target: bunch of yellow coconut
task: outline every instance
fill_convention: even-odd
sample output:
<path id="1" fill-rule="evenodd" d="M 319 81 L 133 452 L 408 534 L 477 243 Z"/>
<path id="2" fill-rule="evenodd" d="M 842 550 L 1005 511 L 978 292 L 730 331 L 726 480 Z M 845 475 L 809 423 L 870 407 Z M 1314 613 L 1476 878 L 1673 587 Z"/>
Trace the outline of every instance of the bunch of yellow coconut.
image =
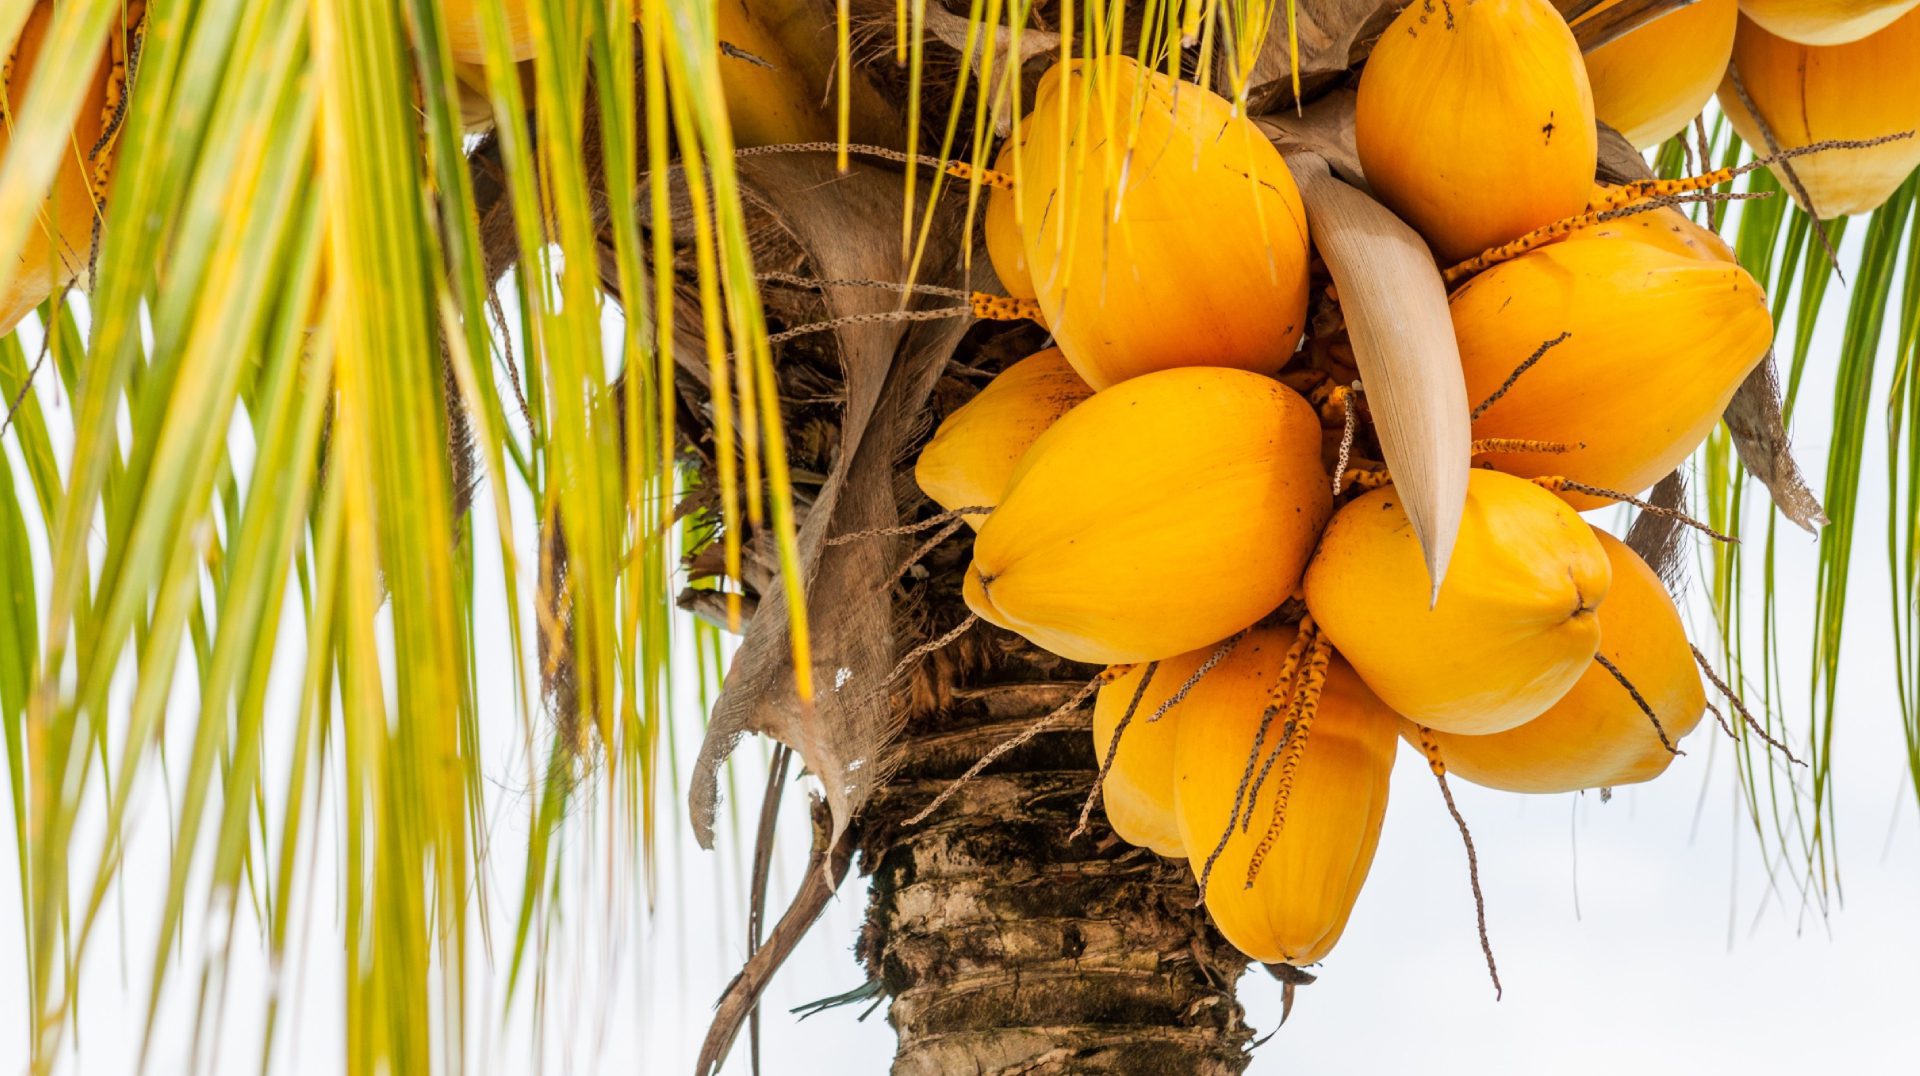
<path id="1" fill-rule="evenodd" d="M 1219 929 L 1254 960 L 1298 965 L 1320 960 L 1339 938 L 1374 857 L 1397 740 L 1413 742 L 1435 768 L 1496 789 L 1539 793 L 1610 787 L 1659 776 L 1708 706 L 1681 616 L 1655 570 L 1580 514 L 1646 488 L 1685 462 L 1772 343 L 1767 297 L 1719 238 L 1670 207 L 1582 225 L 1586 210 L 1646 202 L 1660 186 L 1596 187 L 1596 116 L 1646 146 L 1672 135 L 1698 112 L 1737 56 L 1743 86 L 1781 148 L 1920 127 L 1920 12 L 1914 3 L 1752 3 L 1737 32 L 1734 0 L 1704 0 L 1583 56 L 1565 19 L 1547 0 L 1486 0 L 1449 6 L 1415 0 L 1383 34 L 1361 74 L 1356 107 L 1357 153 L 1374 196 L 1420 233 L 1456 285 L 1447 296 L 1476 442 L 1450 561 L 1434 574 L 1390 473 L 1368 456 L 1378 446 L 1330 288 L 1319 286 L 1302 195 L 1279 150 L 1223 97 L 1121 58 L 1062 63 L 1047 74 L 996 167 L 1014 179 L 992 193 L 985 219 L 988 256 L 1010 293 L 1036 300 L 1057 346 L 1014 364 L 941 425 L 916 465 L 922 490 L 977 528 L 963 595 L 977 616 L 1068 659 L 1105 666 L 1093 721 L 1106 815 L 1122 839 L 1190 862 Z M 1815 207 L 1840 213 L 1872 206 L 1920 162 L 1920 142 L 1797 161 Z"/>

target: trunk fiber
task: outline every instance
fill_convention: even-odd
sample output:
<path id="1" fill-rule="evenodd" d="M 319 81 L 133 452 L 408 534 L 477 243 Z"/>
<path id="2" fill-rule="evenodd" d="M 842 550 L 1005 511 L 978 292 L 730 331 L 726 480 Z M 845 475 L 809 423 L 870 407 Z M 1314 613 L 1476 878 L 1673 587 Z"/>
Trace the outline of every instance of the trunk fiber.
<path id="1" fill-rule="evenodd" d="M 1234 990 L 1248 962 L 1213 930 L 1196 903 L 1197 888 L 1186 865 L 1119 842 L 1096 807 L 1087 834 L 1068 839 L 1099 767 L 1092 748 L 1090 703 L 998 761 L 917 827 L 902 824 L 983 754 L 1055 709 L 1097 670 L 1046 655 L 1015 636 L 981 623 L 933 660 L 914 688 L 899 772 L 863 814 L 862 866 L 872 877 L 871 902 L 858 953 L 893 997 L 889 1018 L 899 1035 L 895 1074 L 1006 1073 L 1235 1074 L 1245 1070 L 1251 1036 Z M 952 626 L 965 614 L 954 586 L 928 588 L 938 602 L 923 619 Z"/>

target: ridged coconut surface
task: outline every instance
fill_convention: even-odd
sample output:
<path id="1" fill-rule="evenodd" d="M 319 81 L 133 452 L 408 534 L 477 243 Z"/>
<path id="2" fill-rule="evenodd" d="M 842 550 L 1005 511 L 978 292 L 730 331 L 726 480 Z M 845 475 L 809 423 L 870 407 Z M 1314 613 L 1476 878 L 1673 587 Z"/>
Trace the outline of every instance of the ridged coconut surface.
<path id="1" fill-rule="evenodd" d="M 1165 659 L 1214 642 L 1258 621 L 1292 593 L 1331 507 L 1330 485 L 1322 465 L 1320 420 L 1302 397 L 1270 378 L 1238 369 L 1184 368 L 1145 375 L 1096 394 L 1063 416 L 1024 456 L 998 506 L 979 531 L 965 585 L 966 602 L 983 617 L 1069 659 L 1104 664 Z"/>
<path id="2" fill-rule="evenodd" d="M 1207 907 L 1220 932 L 1241 951 L 1262 962 L 1304 965 L 1322 959 L 1340 938 L 1370 868 L 1387 802 L 1399 720 L 1338 657 L 1331 662 L 1316 714 L 1286 800 L 1284 823 L 1249 888 L 1246 877 L 1257 848 L 1268 835 L 1283 789 L 1278 766 L 1263 783 L 1244 833 L 1238 826 L 1209 874 L 1205 895 Z M 1175 803 L 1181 835 L 1196 877 L 1225 830 L 1267 700 L 1295 634 L 1291 628 L 1258 629 L 1195 688 L 1184 707 L 1175 750 Z M 1263 757 L 1280 743 L 1283 722 L 1275 720 L 1260 743 Z"/>
<path id="3" fill-rule="evenodd" d="M 1432 732 L 1449 773 L 1488 787 L 1523 793 L 1555 793 L 1644 782 L 1663 774 L 1675 757 L 1623 685 L 1596 662 L 1564 697 L 1539 716 L 1513 729 L 1474 737 Z M 1612 585 L 1598 611 L 1601 638 L 1600 651 L 1629 679 L 1654 711 L 1669 741 L 1676 744 L 1696 727 L 1704 714 L 1706 698 L 1680 613 L 1656 573 L 1626 545 L 1609 534 L 1595 530 L 1612 568 Z M 1408 740 L 1418 746 L 1417 737 L 1408 729 Z"/>
<path id="4" fill-rule="evenodd" d="M 1022 249 L 1038 300 L 1060 348 L 1091 386 L 1099 389 L 1153 370 L 1184 366 L 1230 367 L 1272 373 L 1290 358 L 1305 328 L 1308 245 L 1305 211 L 1290 173 L 1267 137 L 1219 95 L 1121 58 L 1057 65 L 1042 78 L 1029 119 L 1020 184 Z"/>
<path id="5" fill-rule="evenodd" d="M 1445 261 L 1457 261 L 1583 209 L 1595 172 L 1597 149 L 1593 98 L 1579 49 L 1560 13 L 1544 0 L 1478 0 L 1474 4 L 1417 0 L 1406 7 L 1382 35 L 1361 73 L 1354 126 L 1360 160 L 1373 192 L 1421 233 Z"/>
<path id="6" fill-rule="evenodd" d="M 1025 451 L 1060 417 L 1093 393 L 1056 348 L 1049 348 L 1007 367 L 970 401 L 947 417 L 920 454 L 915 467 L 916 484 L 944 509 L 997 505 Z M 976 530 L 987 517 L 983 513 L 964 517 Z"/>
<path id="7" fill-rule="evenodd" d="M 1631 493 L 1646 489 L 1687 458 L 1717 423 L 1733 393 L 1771 346 L 1773 327 L 1763 290 L 1739 265 L 1682 254 L 1624 237 L 1578 238 L 1547 246 L 1485 271 L 1458 290 L 1450 300 L 1470 400 L 1489 399 L 1542 343 L 1568 333 L 1473 423 L 1474 437 L 1531 439 L 1574 445 L 1572 451 L 1497 453 L 1481 458 L 1499 470 L 1527 476 L 1561 475 L 1601 488 Z M 1582 511 L 1610 503 L 1606 498 L 1571 492 L 1565 498 Z"/>
<path id="8" fill-rule="evenodd" d="M 983 222 L 984 242 L 995 273 L 1008 294 L 1018 298 L 1033 299 L 1037 294 L 1025 253 L 1018 218 L 1018 198 L 1015 193 L 999 188 L 987 190 Z M 1024 174 L 1024 161 L 1016 156 L 1016 145 L 1024 143 L 1031 126 L 1031 117 L 1022 120 L 995 160 L 994 170 L 1006 175 Z"/>
<path id="9" fill-rule="evenodd" d="M 1742 18 L 1732 57 L 1744 86 L 1780 147 L 1790 149 L 1832 139 L 1867 139 L 1920 128 L 1920 7 L 1869 36 L 1846 44 L 1822 46 L 1800 44 L 1772 34 L 1751 19 Z M 1920 163 L 1920 139 L 1910 138 L 1863 149 L 1833 150 L 1794 159 L 1792 168 L 1813 202 L 1812 210 L 1823 219 L 1877 209 Z M 1719 90 L 1719 101 L 1738 134 L 1751 145 L 1765 147 L 1764 136 L 1728 81 Z M 1775 168 L 1784 188 L 1792 184 Z"/>
<path id="10" fill-rule="evenodd" d="M 1837 45 L 1858 40 L 1885 27 L 1920 4 L 1920 0 L 1739 0 L 1741 13 L 1775 35 L 1809 45 Z"/>
<path id="11" fill-rule="evenodd" d="M 1124 732 L 1118 751 L 1102 783 L 1101 803 L 1113 831 L 1126 842 L 1175 859 L 1187 856 L 1174 807 L 1174 747 L 1182 714 L 1192 709 L 1203 721 L 1208 715 L 1202 703 L 1190 704 L 1193 694 L 1154 721 L 1155 713 L 1215 649 L 1211 647 L 1160 662 Z M 1115 734 L 1139 690 L 1147 666 L 1140 666 L 1102 688 L 1096 697 L 1092 727 L 1095 758 L 1106 760 Z"/>
<path id="12" fill-rule="evenodd" d="M 1523 724 L 1560 699 L 1586 671 L 1598 646 L 1600 631 L 1596 613 L 1608 591 L 1611 569 L 1591 529 L 1566 503 L 1523 478 L 1477 469 L 1470 477 L 1466 505 L 1451 567 L 1434 604 L 1417 539 L 1391 485 L 1350 501 L 1333 517 L 1305 577 L 1306 602 L 1317 623 L 1374 692 L 1398 713 L 1431 728 L 1467 734 L 1498 732 Z"/>
<path id="13" fill-rule="evenodd" d="M 1685 129 L 1718 88 L 1730 55 L 1739 11 L 1737 0 L 1701 0 L 1662 16 L 1584 55 L 1597 118 L 1613 127 L 1640 149 L 1653 147 Z M 1622 0 L 1606 0 L 1576 22 L 1574 27 L 1617 5 Z"/>

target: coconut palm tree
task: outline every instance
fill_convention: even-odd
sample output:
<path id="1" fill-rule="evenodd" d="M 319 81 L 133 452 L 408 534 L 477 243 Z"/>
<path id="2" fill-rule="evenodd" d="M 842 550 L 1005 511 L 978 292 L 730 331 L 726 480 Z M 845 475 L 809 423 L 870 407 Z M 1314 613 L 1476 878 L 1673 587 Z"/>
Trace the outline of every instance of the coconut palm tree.
<path id="1" fill-rule="evenodd" d="M 28 283 L 24 328 L 0 339 L 0 684 L 36 1072 L 55 1068 L 146 790 L 166 780 L 170 850 L 149 1005 L 183 980 L 217 990 L 227 955 L 180 952 L 188 921 L 253 922 L 276 969 L 295 945 L 293 908 L 317 875 L 340 892 L 347 1058 L 353 1072 L 453 1070 L 473 1064 L 470 983 L 480 950 L 505 953 L 510 995 L 538 994 L 558 910 L 597 914 L 569 853 L 636 890 L 652 883 L 656 827 L 682 796 L 696 837 L 752 858 L 751 955 L 717 1010 L 703 1072 L 752 1024 L 759 994 L 849 870 L 871 877 L 860 955 L 899 1035 L 898 1072 L 1239 1072 L 1254 1038 L 1234 994 L 1249 962 L 1210 926 L 1190 870 L 1078 822 L 1098 772 L 1081 688 L 1096 672 L 973 619 L 959 597 L 969 542 L 912 483 L 911 460 L 934 426 L 1048 333 L 975 298 L 1003 293 L 980 240 L 980 174 L 1056 58 L 1126 52 L 1231 95 L 1292 157 L 1313 152 L 1351 180 L 1341 101 L 1396 5 L 1389 0 L 1074 4 L 759 0 L 7 0 L 0 36 L 15 41 L 0 176 L 0 259 Z M 1830 753 L 1869 409 L 1889 409 L 1889 539 L 1908 758 L 1920 783 L 1920 481 L 1920 278 L 1915 177 L 1865 219 L 1817 221 L 1782 197 L 1744 204 L 1732 239 L 1775 305 L 1784 401 L 1769 366 L 1754 374 L 1696 460 L 1694 504 L 1712 528 L 1758 540 L 1705 554 L 1723 635 L 1709 650 L 1738 693 L 1757 689 L 1752 728 L 1734 724 L 1755 832 L 1797 856 L 1818 894 L 1833 875 Z M 1741 635 L 1749 573 L 1773 588 L 1773 535 L 1780 517 L 1822 529 L 1814 700 L 1777 699 L 1778 646 Z M 1832 457 L 1818 499 L 1793 466 L 1785 436 L 1841 236 L 1864 232 L 1844 329 Z M 482 939 L 470 915 L 492 847 L 481 709 L 517 715 L 526 847 L 511 937 Z M 1602 131 L 1601 177 L 1619 181 L 1754 158 L 1729 125 L 1712 118 L 1645 158 Z M 810 866 L 785 910 L 767 893 L 772 816 L 799 768 L 819 780 Z M 715 824 L 728 756 L 745 735 L 776 741 L 757 830 Z M 698 766 L 680 775 L 661 752 L 689 678 L 712 704 Z M 1685 0 L 1624 0 L 1580 40 L 1592 48 L 1686 6 Z M 481 696 L 479 633 L 508 635 L 513 695 Z M 1807 777 L 1781 779 L 1764 739 L 1791 736 L 1809 751 Z M 1874 399 L 1872 369 L 1891 319 L 1898 363 L 1889 399 Z M 259 1003 L 269 1045 L 289 1003 L 277 989 Z M 337 817 L 338 857 L 314 856 L 321 818 Z M 27 63 L 29 38 L 45 56 L 101 56 L 101 63 Z M 1779 193 L 1764 169 L 1733 189 Z M 1557 0 L 1570 19 L 1598 5 Z M 1655 501 L 1683 505 L 1677 479 Z"/>

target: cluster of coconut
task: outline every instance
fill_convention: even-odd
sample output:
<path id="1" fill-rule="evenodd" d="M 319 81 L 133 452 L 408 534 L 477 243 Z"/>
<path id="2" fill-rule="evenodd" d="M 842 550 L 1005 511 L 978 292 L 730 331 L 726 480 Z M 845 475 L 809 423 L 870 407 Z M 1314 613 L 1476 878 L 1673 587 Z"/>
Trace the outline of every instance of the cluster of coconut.
<path id="1" fill-rule="evenodd" d="M 1752 2 L 1736 36 L 1734 0 L 1705 0 L 1583 57 L 1563 16 L 1545 0 L 1411 4 L 1383 34 L 1358 82 L 1356 148 L 1373 194 L 1421 234 L 1454 284 L 1447 298 L 1470 402 L 1475 457 L 1450 563 L 1435 574 L 1383 462 L 1332 290 L 1320 281 L 1302 199 L 1282 155 L 1227 99 L 1122 58 L 1069 62 L 1050 70 L 1002 156 L 984 224 L 992 266 L 1013 296 L 1035 299 L 1058 345 L 1010 366 L 942 425 L 917 462 L 920 487 L 977 529 L 963 596 L 976 615 L 1071 660 L 1104 666 L 1093 724 L 1107 818 L 1121 838 L 1191 863 L 1215 922 L 1235 945 L 1260 962 L 1313 963 L 1335 944 L 1372 863 L 1399 738 L 1421 748 L 1432 767 L 1496 789 L 1542 794 L 1629 784 L 1662 774 L 1708 705 L 1679 611 L 1652 567 L 1580 514 L 1650 486 L 1689 458 L 1773 340 L 1766 295 L 1719 238 L 1669 205 L 1596 224 L 1555 224 L 1653 198 L 1660 186 L 1596 187 L 1596 115 L 1646 145 L 1676 133 L 1715 91 L 1731 51 L 1780 148 L 1915 127 L 1920 115 L 1861 122 L 1861 113 L 1920 112 L 1920 10 L 1905 4 Z M 1798 176 L 1823 212 L 1858 211 L 1882 200 L 1920 161 L 1913 141 L 1798 160 Z"/>

